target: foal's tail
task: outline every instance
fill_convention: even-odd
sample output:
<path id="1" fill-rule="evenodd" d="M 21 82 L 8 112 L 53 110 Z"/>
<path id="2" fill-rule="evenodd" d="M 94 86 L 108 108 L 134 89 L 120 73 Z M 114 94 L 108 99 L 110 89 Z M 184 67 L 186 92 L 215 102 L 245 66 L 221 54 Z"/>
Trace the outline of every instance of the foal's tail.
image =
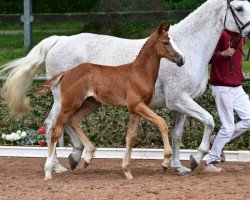
<path id="1" fill-rule="evenodd" d="M 44 66 L 45 59 L 48 52 L 55 44 L 59 40 L 59 36 L 52 36 L 43 40 L 38 44 L 29 52 L 27 56 L 10 62 L 0 67 L 5 69 L 1 69 L 0 73 L 10 70 L 7 74 L 8 76 L 6 81 L 3 87 L 3 96 L 11 114 L 16 114 L 18 113 L 23 114 L 29 110 L 30 106 L 29 101 L 26 96 L 27 91 L 32 82 L 35 75 L 40 69 L 40 68 Z"/>
<path id="2" fill-rule="evenodd" d="M 38 96 L 46 94 L 52 90 L 54 86 L 60 82 L 62 78 L 65 74 L 67 72 L 63 71 L 65 72 L 62 72 L 54 76 L 49 80 L 45 81 L 47 82 L 41 83 L 43 84 L 36 89 L 36 93 L 34 93 Z"/>

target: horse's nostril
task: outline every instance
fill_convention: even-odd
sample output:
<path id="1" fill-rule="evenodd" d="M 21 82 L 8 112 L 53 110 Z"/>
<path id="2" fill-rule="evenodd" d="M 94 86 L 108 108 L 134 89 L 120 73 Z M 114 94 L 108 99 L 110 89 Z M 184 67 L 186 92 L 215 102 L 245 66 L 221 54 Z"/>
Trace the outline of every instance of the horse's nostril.
<path id="1" fill-rule="evenodd" d="M 180 67 L 185 63 L 181 62 L 176 64 L 178 65 L 176 66 Z"/>
<path id="2" fill-rule="evenodd" d="M 181 63 L 184 64 L 184 60 L 182 56 L 181 59 Z"/>

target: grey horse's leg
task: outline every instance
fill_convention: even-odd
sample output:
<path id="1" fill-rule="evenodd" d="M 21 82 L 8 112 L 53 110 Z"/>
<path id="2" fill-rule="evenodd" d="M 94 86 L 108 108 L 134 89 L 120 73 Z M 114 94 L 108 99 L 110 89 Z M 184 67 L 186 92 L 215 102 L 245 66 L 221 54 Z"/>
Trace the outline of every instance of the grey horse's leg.
<path id="1" fill-rule="evenodd" d="M 50 145 L 52 129 L 52 127 L 55 121 L 58 114 L 58 109 L 59 111 L 58 104 L 54 102 L 54 103 L 47 118 L 45 119 L 44 123 L 46 127 L 46 141 L 48 146 Z M 53 170 L 57 173 L 59 173 L 67 171 L 67 169 L 60 164 L 58 160 L 56 150 L 53 157 L 53 162 L 52 166 Z"/>
<path id="2" fill-rule="evenodd" d="M 185 123 L 186 115 L 183 114 L 178 112 L 174 112 L 174 123 L 175 121 L 174 127 L 172 131 L 172 149 L 173 151 L 171 163 L 171 167 L 178 171 L 180 175 L 184 175 L 190 173 L 191 171 L 190 169 L 182 165 L 180 161 L 180 144 L 182 139 L 184 123 Z"/>
<path id="3" fill-rule="evenodd" d="M 214 121 L 212 115 L 205 110 L 193 100 L 190 96 L 186 95 L 185 96 L 180 98 L 175 102 L 174 109 L 184 114 L 197 119 L 203 123 L 204 125 L 204 132 L 203 136 L 202 141 L 198 149 L 198 153 L 195 155 L 191 155 L 190 158 L 190 164 L 191 170 L 194 170 L 200 163 L 205 155 L 208 153 L 210 145 L 210 137 L 212 132 L 214 128 Z"/>
<path id="4" fill-rule="evenodd" d="M 65 126 L 65 128 L 66 133 L 69 135 L 69 136 L 71 140 L 73 148 L 73 150 L 68 157 L 68 161 L 71 169 L 74 170 L 79 163 L 81 158 L 82 153 L 84 149 L 84 147 L 82 143 L 75 134 L 73 130 L 70 125 Z"/>
<path id="5" fill-rule="evenodd" d="M 65 128 L 66 131 L 70 137 L 71 140 L 73 145 L 73 152 L 69 155 L 68 160 L 70 167 L 72 170 L 76 168 L 76 167 L 80 161 L 82 153 L 83 153 L 84 147 L 81 141 L 76 135 L 76 134 L 69 124 Z M 97 111 L 101 104 L 92 98 L 87 98 L 82 105 L 81 111 L 82 112 L 78 114 L 81 115 L 81 119 L 85 118 L 85 117 L 94 112 Z"/>

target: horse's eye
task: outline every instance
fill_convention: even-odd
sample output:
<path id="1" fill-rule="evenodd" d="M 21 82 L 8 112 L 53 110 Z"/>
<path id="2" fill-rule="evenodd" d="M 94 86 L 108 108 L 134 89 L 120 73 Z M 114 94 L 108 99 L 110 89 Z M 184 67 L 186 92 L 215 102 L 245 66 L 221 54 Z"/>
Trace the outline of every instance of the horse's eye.
<path id="1" fill-rule="evenodd" d="M 243 7 L 241 6 L 239 7 L 237 7 L 236 10 L 238 12 L 243 12 Z"/>
<path id="2" fill-rule="evenodd" d="M 164 45 L 169 45 L 169 42 L 163 42 Z"/>

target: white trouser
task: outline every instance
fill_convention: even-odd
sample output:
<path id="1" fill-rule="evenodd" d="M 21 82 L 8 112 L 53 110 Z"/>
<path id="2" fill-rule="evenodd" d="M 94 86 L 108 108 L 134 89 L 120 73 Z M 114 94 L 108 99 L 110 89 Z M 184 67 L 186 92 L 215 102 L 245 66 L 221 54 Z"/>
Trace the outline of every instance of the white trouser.
<path id="1" fill-rule="evenodd" d="M 216 137 L 207 159 L 206 164 L 216 161 L 220 162 L 220 155 L 226 143 L 237 137 L 247 130 L 250 130 L 250 102 L 248 96 L 243 89 L 242 86 L 236 87 L 212 86 L 212 93 L 215 100 L 216 106 L 221 122 L 221 126 L 217 136 Z M 235 124 L 234 121 L 234 110 L 239 117 L 242 120 Z"/>

